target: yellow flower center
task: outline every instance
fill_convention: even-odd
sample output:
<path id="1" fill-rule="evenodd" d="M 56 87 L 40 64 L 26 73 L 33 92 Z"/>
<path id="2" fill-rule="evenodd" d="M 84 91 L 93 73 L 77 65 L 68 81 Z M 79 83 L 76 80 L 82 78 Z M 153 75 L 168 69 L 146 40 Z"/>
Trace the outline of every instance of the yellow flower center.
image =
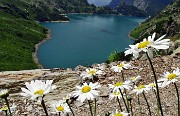
<path id="1" fill-rule="evenodd" d="M 7 108 L 9 107 L 5 106 L 4 107 L 0 109 L 0 110 L 5 111 L 9 109 Z"/>
<path id="2" fill-rule="evenodd" d="M 169 74 L 167 78 L 170 80 L 172 80 L 172 79 L 176 78 L 177 75 L 175 74 Z"/>
<path id="3" fill-rule="evenodd" d="M 140 42 L 138 46 L 139 49 L 142 48 L 148 47 L 146 46 L 152 42 L 146 41 L 143 42 Z"/>
<path id="4" fill-rule="evenodd" d="M 120 92 L 115 92 L 112 94 L 116 95 L 120 95 Z"/>
<path id="5" fill-rule="evenodd" d="M 40 89 L 34 92 L 34 96 L 35 95 L 37 94 L 42 96 L 44 94 L 44 90 Z"/>
<path id="6" fill-rule="evenodd" d="M 115 84 L 113 85 L 117 87 L 118 86 L 122 86 L 123 84 L 123 82 L 118 82 Z"/>
<path id="7" fill-rule="evenodd" d="M 151 83 L 150 86 L 152 87 L 156 87 L 156 84 L 155 83 Z"/>
<path id="8" fill-rule="evenodd" d="M 119 68 L 124 66 L 125 65 L 121 63 L 118 65 L 116 66 L 119 67 Z"/>
<path id="9" fill-rule="evenodd" d="M 121 113 L 116 113 L 118 114 L 114 114 L 114 116 L 123 116 L 123 114 Z"/>
<path id="10" fill-rule="evenodd" d="M 139 90 L 145 88 L 145 85 L 140 85 L 135 89 Z"/>
<path id="11" fill-rule="evenodd" d="M 97 72 L 95 70 L 91 70 L 87 73 L 93 75 Z"/>
<path id="12" fill-rule="evenodd" d="M 131 80 L 134 81 L 137 79 L 134 77 L 132 77 Z"/>
<path id="13" fill-rule="evenodd" d="M 64 107 L 63 106 L 59 106 L 55 108 L 59 111 L 64 111 Z"/>
<path id="14" fill-rule="evenodd" d="M 91 87 L 89 86 L 84 86 L 82 89 L 83 94 L 84 93 L 88 93 L 87 92 L 91 91 Z"/>

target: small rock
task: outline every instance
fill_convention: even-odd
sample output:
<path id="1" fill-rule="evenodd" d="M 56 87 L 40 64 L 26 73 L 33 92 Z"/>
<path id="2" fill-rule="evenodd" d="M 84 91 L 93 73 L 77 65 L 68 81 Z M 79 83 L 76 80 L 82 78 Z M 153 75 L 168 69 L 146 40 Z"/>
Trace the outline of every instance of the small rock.
<path id="1" fill-rule="evenodd" d="M 109 77 L 108 76 L 108 80 L 112 80 L 112 81 L 116 78 L 113 76 Z"/>

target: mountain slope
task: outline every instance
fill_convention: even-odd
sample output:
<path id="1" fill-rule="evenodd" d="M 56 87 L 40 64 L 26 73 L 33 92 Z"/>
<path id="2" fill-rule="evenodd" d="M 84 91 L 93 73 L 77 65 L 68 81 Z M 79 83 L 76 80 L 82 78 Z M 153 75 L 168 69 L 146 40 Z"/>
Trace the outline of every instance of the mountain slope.
<path id="1" fill-rule="evenodd" d="M 152 16 L 156 14 L 164 8 L 174 0 L 134 0 L 133 5 L 140 9 L 145 11 L 150 15 Z"/>
<path id="2" fill-rule="evenodd" d="M 149 14 L 150 15 L 154 15 L 160 11 L 173 1 L 174 0 L 112 0 L 110 4 L 108 5 L 109 7 L 115 9 L 113 8 L 117 8 L 121 3 L 124 3 L 128 5 L 132 5 L 136 7 L 141 10 L 143 10 Z"/>
<path id="3" fill-rule="evenodd" d="M 171 40 L 176 40 L 180 38 L 180 0 L 176 0 L 171 4 L 167 6 L 167 7 L 154 17 L 153 17 L 149 19 L 145 22 L 143 23 L 138 27 L 133 30 L 130 34 L 132 37 L 137 38 L 140 40 L 141 40 L 145 37 L 146 37 L 154 32 L 156 32 L 160 35 L 167 34 Z"/>
<path id="4" fill-rule="evenodd" d="M 122 5 L 120 5 L 116 8 L 117 12 L 118 13 L 123 15 L 134 16 L 140 17 L 144 17 L 148 16 L 147 13 L 142 10 L 141 10 L 136 7 L 132 5 L 120 4 Z"/>
<path id="5" fill-rule="evenodd" d="M 111 1 L 112 0 L 87 0 L 89 4 L 94 4 L 96 6 L 104 6 L 108 5 Z"/>
<path id="6" fill-rule="evenodd" d="M 20 18 L 18 18 L 8 13 L 3 13 L 5 12 L 0 11 L 0 57 L 0 71 L 9 70 L 16 70 L 29 69 L 33 69 L 38 68 L 36 64 L 34 62 L 32 56 L 32 52 L 34 52 L 35 46 L 33 46 L 47 36 L 46 35 L 47 29 L 36 23 L 36 22 Z"/>
<path id="7" fill-rule="evenodd" d="M 120 4 L 124 3 L 128 5 L 132 5 L 132 4 L 134 0 L 112 0 L 108 6 L 113 9 L 118 7 Z"/>
<path id="8" fill-rule="evenodd" d="M 59 20 L 67 20 L 69 19 L 63 16 L 59 14 L 61 13 L 55 8 L 51 8 L 47 6 L 46 6 L 45 2 L 40 2 L 36 3 L 30 2 L 32 1 L 27 2 L 24 0 L 1 0 L 0 3 L 0 10 L 16 17 L 18 17 L 26 19 L 34 20 L 38 21 L 42 21 Z"/>

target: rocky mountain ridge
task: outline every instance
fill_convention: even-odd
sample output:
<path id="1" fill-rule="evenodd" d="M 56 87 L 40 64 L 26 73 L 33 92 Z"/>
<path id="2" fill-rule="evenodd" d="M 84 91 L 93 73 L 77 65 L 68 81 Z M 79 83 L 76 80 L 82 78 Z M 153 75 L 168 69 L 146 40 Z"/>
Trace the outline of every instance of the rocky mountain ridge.
<path id="1" fill-rule="evenodd" d="M 165 0 L 167 1 L 163 0 L 112 0 L 110 4 L 108 6 L 114 9 L 116 8 L 123 3 L 125 3 L 127 5 L 132 5 L 136 7 L 141 10 L 145 11 L 148 15 L 152 15 L 151 16 L 156 14 L 164 8 L 174 0 Z"/>
<path id="2" fill-rule="evenodd" d="M 131 36 L 138 39 L 138 41 L 140 41 L 144 38 L 150 35 L 154 32 L 158 33 L 159 36 L 166 34 L 168 38 L 169 38 L 173 41 L 179 40 L 180 36 L 180 0 L 175 0 L 174 2 L 169 5 L 159 13 L 155 16 L 150 18 L 146 21 L 141 24 L 130 33 Z"/>

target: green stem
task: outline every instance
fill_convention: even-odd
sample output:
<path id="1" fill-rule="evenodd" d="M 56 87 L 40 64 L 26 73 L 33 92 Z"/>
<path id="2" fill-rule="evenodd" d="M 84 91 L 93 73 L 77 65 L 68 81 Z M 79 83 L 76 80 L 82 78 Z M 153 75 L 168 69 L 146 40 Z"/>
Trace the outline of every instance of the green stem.
<path id="1" fill-rule="evenodd" d="M 69 106 L 70 110 L 73 115 L 74 116 L 75 116 L 75 115 L 68 101 L 70 100 L 66 100 L 67 105 Z"/>
<path id="2" fill-rule="evenodd" d="M 88 100 L 89 107 L 91 115 L 92 116 L 93 116 L 92 108 L 90 102 L 90 100 Z"/>
<path id="3" fill-rule="evenodd" d="M 163 112 L 161 104 L 161 102 L 160 98 L 158 85 L 157 80 L 156 74 L 151 60 L 147 52 L 146 53 L 147 57 L 149 61 L 151 68 L 153 72 L 155 83 L 156 85 L 157 97 L 158 106 L 160 110 L 161 114 L 161 116 L 163 116 Z"/>
<path id="4" fill-rule="evenodd" d="M 5 110 L 5 112 L 6 116 L 8 116 L 7 110 Z"/>
<path id="5" fill-rule="evenodd" d="M 119 98 L 117 96 L 117 100 L 121 111 L 122 113 L 122 109 Z"/>
<path id="6" fill-rule="evenodd" d="M 123 82 L 125 80 L 124 77 L 123 70 L 121 71 Z"/>
<path id="7" fill-rule="evenodd" d="M 127 100 L 126 104 L 127 102 L 127 106 L 129 110 L 129 104 L 126 92 L 126 90 L 123 92 L 125 92 L 126 102 Z M 121 71 L 123 82 L 125 80 L 123 70 Z"/>
<path id="8" fill-rule="evenodd" d="M 140 104 L 139 95 L 138 96 L 138 103 L 140 112 L 140 116 L 142 116 L 142 108 Z"/>
<path id="9" fill-rule="evenodd" d="M 94 112 L 94 116 L 96 116 L 96 109 L 97 103 L 96 105 L 97 101 L 95 98 L 95 103 Z"/>
<path id="10" fill-rule="evenodd" d="M 158 116 L 160 116 L 160 112 L 159 107 L 157 102 L 157 106 L 158 110 L 157 108 L 158 112 L 157 110 L 158 114 L 157 112 Z M 153 89 L 154 94 L 155 94 L 157 100 L 157 95 L 155 90 Z"/>
<path id="11" fill-rule="evenodd" d="M 47 116 L 48 116 L 48 114 L 44 101 L 42 96 L 42 99 L 41 104 L 43 108 L 46 115 Z"/>
<path id="12" fill-rule="evenodd" d="M 124 90 L 126 99 L 126 101 L 128 109 L 129 109 L 129 105 L 128 98 L 126 92 L 127 94 L 126 90 Z"/>
<path id="13" fill-rule="evenodd" d="M 7 97 L 5 97 L 5 101 L 8 108 L 9 114 L 10 112 L 10 116 L 12 116 L 12 115 L 9 104 Z"/>
<path id="14" fill-rule="evenodd" d="M 130 100 L 131 111 L 131 115 L 133 116 L 133 112 L 132 105 L 132 100 Z"/>
<path id="15" fill-rule="evenodd" d="M 146 97 L 144 91 L 143 94 L 145 100 L 148 107 L 149 113 L 150 116 L 152 116 L 149 104 Z"/>
<path id="16" fill-rule="evenodd" d="M 124 104 L 128 113 L 129 113 L 129 110 L 126 103 L 122 92 L 120 88 L 119 89 L 119 90 L 121 94 Z"/>
<path id="17" fill-rule="evenodd" d="M 178 116 L 180 116 L 180 108 L 179 95 L 178 88 L 175 82 L 174 85 L 176 90 L 178 101 Z"/>

